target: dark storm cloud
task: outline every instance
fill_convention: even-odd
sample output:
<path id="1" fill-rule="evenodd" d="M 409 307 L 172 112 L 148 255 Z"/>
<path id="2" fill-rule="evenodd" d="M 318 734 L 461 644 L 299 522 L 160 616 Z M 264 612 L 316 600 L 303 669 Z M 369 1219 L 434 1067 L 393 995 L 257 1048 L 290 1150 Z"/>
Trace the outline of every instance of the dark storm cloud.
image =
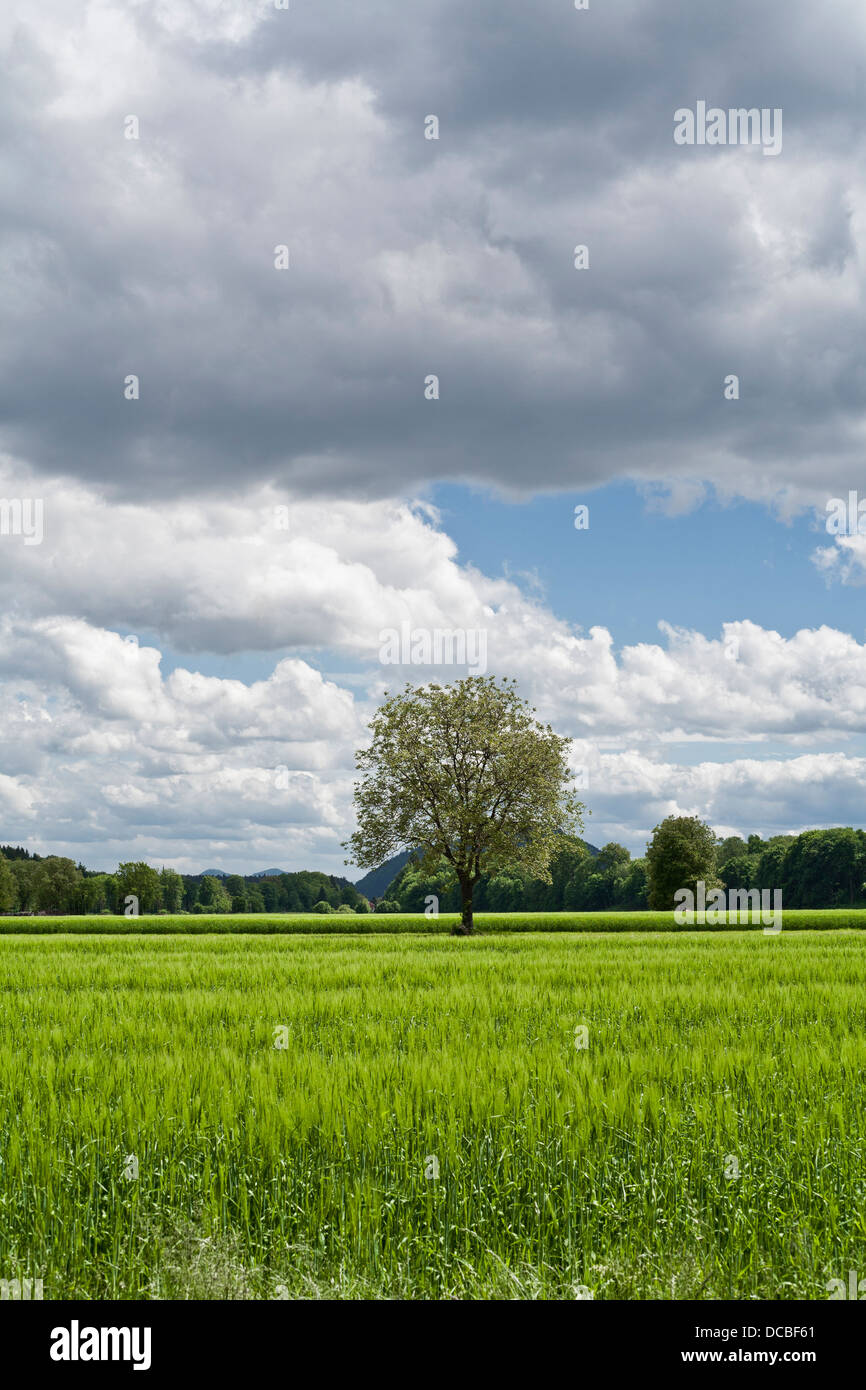
<path id="1" fill-rule="evenodd" d="M 232 489 L 272 476 L 300 490 L 372 496 L 416 489 L 437 478 L 466 478 L 514 489 L 584 486 L 627 475 L 650 480 L 698 476 L 755 496 L 793 487 L 843 488 L 860 475 L 865 367 L 860 315 L 859 220 L 863 194 L 864 19 L 857 5 L 664 3 L 503 3 L 388 4 L 294 3 L 289 13 L 261 9 L 262 22 L 231 43 L 208 25 L 208 6 L 176 6 L 191 21 L 176 31 L 155 7 L 118 8 L 112 18 L 136 40 L 130 46 L 108 28 L 93 83 L 77 80 L 56 31 L 59 24 L 88 56 L 83 13 L 99 31 L 101 11 L 29 13 L 8 41 L 0 119 L 5 144 L 0 181 L 2 284 L 0 334 L 0 446 L 42 471 L 74 474 L 127 496 Z M 679 148 L 673 144 L 673 111 L 702 99 L 711 105 L 783 108 L 784 150 Z M 274 270 L 273 247 L 290 245 L 291 270 Z M 741 400 L 723 400 L 726 374 L 740 375 Z M 122 138 L 128 112 L 141 119 L 140 141 Z M 573 247 L 589 246 L 590 270 L 574 270 Z M 440 141 L 422 138 L 427 114 L 440 118 Z M 123 380 L 138 375 L 141 399 L 124 400 Z M 440 377 L 440 400 L 423 399 L 428 374 Z"/>

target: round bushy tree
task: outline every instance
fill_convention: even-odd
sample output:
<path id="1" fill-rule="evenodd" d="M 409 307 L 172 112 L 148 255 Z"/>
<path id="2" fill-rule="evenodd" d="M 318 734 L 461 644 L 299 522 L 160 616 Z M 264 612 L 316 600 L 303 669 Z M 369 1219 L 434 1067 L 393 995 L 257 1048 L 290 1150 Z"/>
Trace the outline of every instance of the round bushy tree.
<path id="1" fill-rule="evenodd" d="M 676 817 L 670 816 L 656 826 L 646 853 L 650 908 L 656 910 L 673 910 L 674 896 L 678 890 L 686 888 L 696 894 L 698 881 L 703 881 L 708 892 L 720 885 L 716 873 L 716 835 L 711 827 L 696 817 Z"/>

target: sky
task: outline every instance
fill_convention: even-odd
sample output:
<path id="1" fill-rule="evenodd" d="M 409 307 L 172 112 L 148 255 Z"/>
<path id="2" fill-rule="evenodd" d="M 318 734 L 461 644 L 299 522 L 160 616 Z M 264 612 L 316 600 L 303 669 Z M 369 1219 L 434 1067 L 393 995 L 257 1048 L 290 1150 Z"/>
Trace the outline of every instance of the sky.
<path id="1" fill-rule="evenodd" d="M 866 10 L 853 0 L 822 8 L 796 0 L 697 5 L 691 0 L 438 1 L 419 7 L 394 0 L 123 0 L 7 0 L 0 12 L 0 841 L 106 868 L 132 858 L 189 871 L 317 868 L 358 878 L 340 846 L 353 829 L 354 756 L 384 690 L 479 672 L 514 677 L 541 717 L 570 738 L 591 843 L 618 840 L 638 855 L 664 815 L 699 815 L 723 835 L 866 823 L 866 537 L 832 500 L 866 497 L 866 338 L 862 332 L 866 219 Z M 690 145 L 674 139 L 684 112 L 719 112 Z M 744 143 L 729 111 L 764 113 Z"/>

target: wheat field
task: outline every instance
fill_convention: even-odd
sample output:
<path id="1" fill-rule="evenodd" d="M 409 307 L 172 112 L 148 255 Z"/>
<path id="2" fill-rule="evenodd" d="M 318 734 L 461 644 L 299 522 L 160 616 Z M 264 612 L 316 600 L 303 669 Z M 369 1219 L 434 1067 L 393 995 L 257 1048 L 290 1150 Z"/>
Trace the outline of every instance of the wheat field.
<path id="1" fill-rule="evenodd" d="M 0 944 L 0 1277 L 43 1278 L 45 1298 L 826 1298 L 827 1281 L 866 1264 L 866 940 L 860 931 L 795 932 L 515 934 L 456 940 L 446 936 L 3 936 Z"/>

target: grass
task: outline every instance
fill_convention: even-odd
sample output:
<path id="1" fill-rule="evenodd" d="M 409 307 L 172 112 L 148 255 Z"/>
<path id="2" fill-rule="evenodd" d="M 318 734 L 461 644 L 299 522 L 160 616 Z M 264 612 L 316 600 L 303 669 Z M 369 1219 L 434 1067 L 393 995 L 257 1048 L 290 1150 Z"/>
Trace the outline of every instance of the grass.
<path id="1" fill-rule="evenodd" d="M 94 915 L 43 917 L 0 917 L 0 934 L 38 934 L 77 933 L 97 935 L 136 934 L 314 934 L 318 935 L 399 934 L 448 935 L 460 919 L 459 913 L 443 913 L 437 918 L 428 918 L 422 913 L 376 914 L 238 914 L 143 915 L 136 917 Z M 474 925 L 479 933 L 574 932 L 684 932 L 694 928 L 676 924 L 673 911 L 539 912 L 514 913 L 476 912 Z M 866 908 L 843 908 L 839 909 L 784 909 L 783 918 L 784 930 L 866 929 Z M 725 922 L 699 924 L 702 932 L 742 930 L 748 921 L 761 930 L 759 916 L 743 912 L 741 921 L 734 912 L 724 914 Z"/>
<path id="2" fill-rule="evenodd" d="M 866 1267 L 866 940 L 857 932 L 743 933 L 505 935 L 477 938 L 242 936 L 3 937 L 0 952 L 0 1278 L 44 1277 L 45 1298 L 382 1298 L 573 1298 L 581 1285 L 598 1298 L 827 1298 L 826 1281 Z M 130 1154 L 137 1158 L 138 1178 L 125 1178 Z"/>

